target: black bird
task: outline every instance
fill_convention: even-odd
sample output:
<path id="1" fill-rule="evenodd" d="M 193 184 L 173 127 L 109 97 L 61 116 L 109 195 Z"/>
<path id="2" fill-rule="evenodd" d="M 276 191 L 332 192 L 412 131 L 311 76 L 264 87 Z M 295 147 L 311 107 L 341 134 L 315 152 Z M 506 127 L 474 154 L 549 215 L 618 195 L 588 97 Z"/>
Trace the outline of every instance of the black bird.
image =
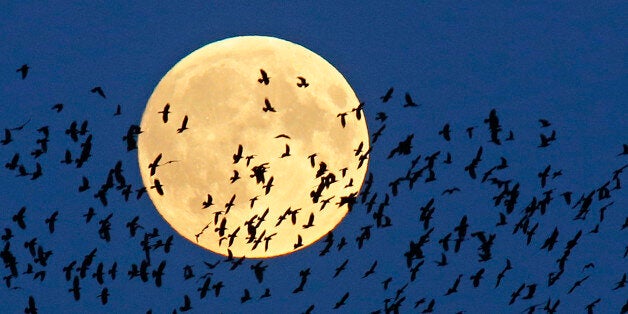
<path id="1" fill-rule="evenodd" d="M 385 103 L 389 101 L 392 96 L 394 89 L 392 86 L 391 88 L 389 88 L 385 95 L 380 97 L 381 100 L 382 98 L 383 103 Z"/>
<path id="2" fill-rule="evenodd" d="M 335 269 L 335 273 L 332 278 L 336 278 L 340 273 L 346 269 L 346 265 L 347 265 L 349 260 L 347 258 L 340 266 Z"/>
<path id="3" fill-rule="evenodd" d="M 12 220 L 12 221 L 16 222 L 21 229 L 26 229 L 26 225 L 24 220 L 25 216 L 24 214 L 26 210 L 26 209 L 25 205 L 24 207 L 21 207 L 17 214 L 13 215 Z"/>
<path id="4" fill-rule="evenodd" d="M 189 128 L 187 126 L 188 121 L 188 117 L 189 116 L 185 115 L 184 119 L 183 119 L 181 127 L 177 129 L 177 133 L 181 133 Z"/>
<path id="5" fill-rule="evenodd" d="M 418 104 L 414 103 L 409 93 L 406 92 L 405 95 L 405 99 L 406 103 L 402 106 L 405 107 L 418 107 Z"/>
<path id="6" fill-rule="evenodd" d="M 250 293 L 248 289 L 244 289 L 244 294 L 240 299 L 241 303 L 244 303 L 250 300 L 251 300 L 251 298 Z"/>
<path id="7" fill-rule="evenodd" d="M 469 139 L 471 139 L 473 136 L 473 130 L 475 127 L 476 126 L 471 126 L 466 129 L 466 133 L 467 133 Z"/>
<path id="8" fill-rule="evenodd" d="M 5 134 L 4 139 L 0 141 L 3 145 L 6 145 L 13 141 L 11 132 L 10 131 L 10 130 L 5 128 Z"/>
<path id="9" fill-rule="evenodd" d="M 21 67 L 16 70 L 16 72 L 20 72 L 22 80 L 24 80 L 28 74 L 28 72 L 30 68 L 27 64 L 23 64 Z"/>
<path id="10" fill-rule="evenodd" d="M 300 247 L 303 246 L 302 239 L 301 235 L 298 235 L 297 243 L 294 244 L 293 247 L 295 250 Z"/>
<path id="11" fill-rule="evenodd" d="M 163 186 L 159 180 L 160 179 L 154 179 L 154 185 L 149 188 L 154 189 L 155 189 L 159 195 L 164 195 Z"/>
<path id="12" fill-rule="evenodd" d="M 214 205 L 213 201 L 213 197 L 209 194 L 207 194 L 207 201 L 203 201 L 202 203 L 203 209 L 207 208 L 212 205 Z"/>
<path id="13" fill-rule="evenodd" d="M 87 191 L 90 187 L 88 178 L 84 176 L 82 178 L 82 184 L 78 187 L 78 191 L 81 192 Z"/>
<path id="14" fill-rule="evenodd" d="M 627 282 L 628 282 L 626 273 L 624 273 L 620 281 L 616 283 L 614 288 L 611 290 L 617 290 L 625 287 Z"/>
<path id="15" fill-rule="evenodd" d="M 343 128 L 346 126 L 346 120 L 345 118 L 347 115 L 346 111 L 345 113 L 340 113 L 336 116 L 340 118 L 340 121 Z"/>
<path id="16" fill-rule="evenodd" d="M 290 148 L 288 144 L 285 144 L 285 152 L 282 153 L 280 157 L 280 158 L 284 158 L 290 156 L 291 156 L 290 153 Z"/>
<path id="17" fill-rule="evenodd" d="M 68 289 L 68 292 L 72 292 L 75 300 L 76 301 L 80 300 L 80 289 L 79 277 L 77 276 L 75 276 L 73 280 L 73 283 L 72 288 Z"/>
<path id="18" fill-rule="evenodd" d="M 592 314 L 594 313 L 593 310 L 594 306 L 601 301 L 601 298 L 599 298 L 594 301 L 588 304 L 585 308 L 586 309 L 588 314 Z"/>
<path id="19" fill-rule="evenodd" d="M 260 72 L 262 77 L 258 79 L 258 82 L 262 84 L 267 85 L 269 84 L 269 81 L 270 77 L 268 77 L 267 73 L 262 69 L 260 69 Z"/>
<path id="20" fill-rule="evenodd" d="M 5 168 L 6 168 L 10 170 L 14 170 L 18 167 L 19 157 L 20 157 L 19 153 L 15 153 L 10 162 L 9 162 L 5 164 Z"/>
<path id="21" fill-rule="evenodd" d="M 192 309 L 191 302 L 191 301 L 188 295 L 186 293 L 184 296 L 184 305 L 179 307 L 179 311 L 184 312 L 188 311 Z"/>
<path id="22" fill-rule="evenodd" d="M 541 143 L 540 144 L 538 147 L 542 148 L 544 147 L 548 147 L 552 141 L 554 141 L 556 138 L 556 133 L 554 129 L 549 137 L 544 134 L 540 134 Z"/>
<path id="23" fill-rule="evenodd" d="M 260 283 L 263 281 L 263 274 L 266 269 L 269 266 L 267 265 L 262 266 L 263 261 L 259 261 L 259 262 L 255 264 L 250 266 L 250 267 L 254 272 L 256 278 L 259 284 Z"/>
<path id="24" fill-rule="evenodd" d="M 119 103 L 116 108 L 116 111 L 114 112 L 114 116 L 120 116 L 121 114 L 121 106 Z"/>
<path id="25" fill-rule="evenodd" d="M 62 103 L 58 103 L 54 105 L 53 105 L 51 109 L 56 111 L 58 113 L 62 111 L 64 105 Z"/>
<path id="26" fill-rule="evenodd" d="M 309 83 L 306 82 L 306 79 L 300 76 L 298 76 L 299 81 L 296 85 L 299 87 L 301 87 L 305 88 L 309 86 Z"/>
<path id="27" fill-rule="evenodd" d="M 233 170 L 234 172 L 233 176 L 231 177 L 230 178 L 230 183 L 234 183 L 235 182 L 239 179 L 240 179 L 239 172 L 237 170 Z"/>
<path id="28" fill-rule="evenodd" d="M 89 91 L 92 93 L 96 93 L 102 97 L 102 98 L 106 98 L 106 97 L 103 90 L 100 86 L 96 86 Z"/>
<path id="29" fill-rule="evenodd" d="M 306 229 L 315 226 L 313 225 L 314 219 L 314 213 L 312 212 L 309 217 L 307 224 L 302 225 L 303 229 Z"/>
<path id="30" fill-rule="evenodd" d="M 448 123 L 444 125 L 442 130 L 439 131 L 438 134 L 443 136 L 443 137 L 446 141 L 450 141 L 451 139 L 450 134 L 451 132 L 449 123 Z"/>
<path id="31" fill-rule="evenodd" d="M 263 108 L 263 111 L 266 112 L 276 112 L 275 108 L 273 107 L 267 97 L 264 101 L 265 105 Z"/>
<path id="32" fill-rule="evenodd" d="M 576 281 L 567 293 L 567 294 L 571 294 L 577 287 L 581 286 L 583 282 L 587 280 L 589 277 L 588 275 L 581 279 Z"/>
<path id="33" fill-rule="evenodd" d="M 356 119 L 361 121 L 362 115 L 363 108 L 365 104 L 364 102 L 360 102 L 358 106 L 354 108 L 351 109 L 351 112 L 355 112 L 356 114 Z"/>
<path id="34" fill-rule="evenodd" d="M 378 120 L 382 122 L 383 123 L 387 118 L 388 117 L 385 112 L 378 112 L 376 115 L 375 121 L 376 120 Z"/>
<path id="35" fill-rule="evenodd" d="M 378 262 L 376 259 L 374 262 L 368 270 L 363 274 L 362 278 L 365 278 L 375 273 L 375 269 L 377 266 Z"/>
<path id="36" fill-rule="evenodd" d="M 627 155 L 628 155 L 628 144 L 623 144 L 623 150 L 622 152 L 618 154 L 618 156 Z"/>
<path id="37" fill-rule="evenodd" d="M 168 121 L 169 114 L 172 113 L 168 110 L 170 109 L 170 104 L 168 103 L 164 106 L 163 110 L 158 112 L 158 113 L 162 114 L 162 119 L 164 123 L 167 123 Z"/>
<path id="38" fill-rule="evenodd" d="M 548 120 L 544 119 L 540 119 L 538 120 L 541 124 L 541 126 L 542 128 L 549 127 L 551 124 Z"/>
<path id="39" fill-rule="evenodd" d="M 470 277 L 470 281 L 471 279 L 473 283 L 473 286 L 477 288 L 479 286 L 480 282 L 480 281 L 483 277 L 485 270 L 486 269 L 482 268 L 480 270 Z"/>
<path id="40" fill-rule="evenodd" d="M 461 273 L 457 278 L 452 286 L 452 287 L 449 288 L 446 293 L 445 296 L 450 295 L 458 291 L 457 289 L 460 283 L 461 279 L 463 276 Z"/>
<path id="41" fill-rule="evenodd" d="M 50 217 L 45 219 L 45 223 L 48 224 L 49 231 L 51 234 L 54 233 L 55 227 L 55 225 L 54 225 L 57 219 L 57 217 L 59 213 L 60 212 L 56 211 L 52 213 Z"/>
<path id="42" fill-rule="evenodd" d="M 24 309 L 24 313 L 27 314 L 36 314 L 38 313 L 38 309 L 37 309 L 34 297 L 32 295 L 30 296 L 29 297 L 28 306 Z"/>
<path id="43" fill-rule="evenodd" d="M 100 294 L 96 297 L 101 299 L 101 303 L 104 305 L 108 303 L 109 292 L 107 287 L 106 289 L 106 287 L 102 289 Z"/>
<path id="44" fill-rule="evenodd" d="M 349 296 L 349 292 L 346 292 L 338 302 L 337 301 L 333 308 L 333 309 L 337 309 L 344 305 Z"/>
<path id="45" fill-rule="evenodd" d="M 159 165 L 159 161 L 160 161 L 162 157 L 162 153 L 161 153 L 157 155 L 153 162 L 148 165 L 148 167 L 150 170 L 150 176 L 153 176 L 156 172 L 156 170 Z"/>
<path id="46" fill-rule="evenodd" d="M 238 147 L 237 153 L 235 154 L 233 154 L 233 158 L 234 164 L 238 163 L 243 156 L 243 146 L 240 144 Z"/>

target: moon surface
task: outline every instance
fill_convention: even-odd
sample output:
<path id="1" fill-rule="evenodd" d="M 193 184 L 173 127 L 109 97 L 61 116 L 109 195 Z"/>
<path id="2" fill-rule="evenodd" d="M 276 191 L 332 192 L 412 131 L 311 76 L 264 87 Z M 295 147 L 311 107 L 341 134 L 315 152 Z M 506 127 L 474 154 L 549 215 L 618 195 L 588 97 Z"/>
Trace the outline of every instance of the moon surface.
<path id="1" fill-rule="evenodd" d="M 306 247 L 321 238 L 341 222 L 360 191 L 368 167 L 369 139 L 366 122 L 357 96 L 342 75 L 322 57 L 299 45 L 277 38 L 258 36 L 242 36 L 211 43 L 191 53 L 176 64 L 159 82 L 147 103 L 140 126 L 142 131 L 138 138 L 138 158 L 141 175 L 149 197 L 163 218 L 180 234 L 195 244 L 219 254 L 237 257 L 260 258 L 284 255 Z"/>

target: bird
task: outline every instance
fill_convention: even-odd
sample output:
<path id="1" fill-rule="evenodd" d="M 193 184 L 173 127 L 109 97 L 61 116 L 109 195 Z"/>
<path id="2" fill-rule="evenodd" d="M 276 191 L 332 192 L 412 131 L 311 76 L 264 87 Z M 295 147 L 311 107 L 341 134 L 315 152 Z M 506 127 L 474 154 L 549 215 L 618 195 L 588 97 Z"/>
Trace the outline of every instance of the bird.
<path id="1" fill-rule="evenodd" d="M 25 216 L 26 207 L 24 206 L 22 207 L 21 207 L 19 211 L 12 217 L 12 221 L 16 222 L 21 229 L 26 229 L 26 225 L 24 220 Z"/>
<path id="2" fill-rule="evenodd" d="M 446 141 L 450 141 L 451 140 L 450 131 L 451 133 L 450 126 L 450 125 L 451 124 L 447 123 L 443 126 L 443 129 L 438 132 L 438 134 L 443 136 L 443 137 Z"/>
<path id="3" fill-rule="evenodd" d="M 177 129 L 177 133 L 181 133 L 189 128 L 187 127 L 188 119 L 188 115 L 185 115 L 183 120 L 182 123 L 181 127 Z"/>
<path id="4" fill-rule="evenodd" d="M 113 115 L 116 116 L 120 116 L 122 114 L 121 110 L 121 106 L 119 103 L 116 107 L 116 110 Z"/>
<path id="5" fill-rule="evenodd" d="M 281 158 L 283 158 L 291 156 L 290 153 L 290 148 L 288 144 L 285 144 L 285 152 L 282 153 L 280 157 Z"/>
<path id="6" fill-rule="evenodd" d="M 78 187 L 78 191 L 81 192 L 87 191 L 90 187 L 88 178 L 84 176 L 82 178 L 82 184 Z"/>
<path id="7" fill-rule="evenodd" d="M 2 145 L 7 145 L 13 141 L 11 132 L 10 131 L 10 130 L 5 128 L 5 133 L 4 140 L 3 138 L 0 142 Z"/>
<path id="8" fill-rule="evenodd" d="M 298 76 L 299 82 L 298 82 L 295 84 L 299 87 L 301 87 L 305 88 L 309 86 L 309 83 L 307 83 L 305 78 L 300 76 Z"/>
<path id="9" fill-rule="evenodd" d="M 309 217 L 307 224 L 302 225 L 303 229 L 306 229 L 314 226 L 313 221 L 314 223 L 314 213 L 312 212 Z"/>
<path id="10" fill-rule="evenodd" d="M 91 93 L 96 93 L 102 97 L 102 98 L 106 98 L 106 97 L 102 88 L 103 87 L 97 86 L 90 90 Z"/>
<path id="11" fill-rule="evenodd" d="M 415 103 L 412 99 L 411 95 L 410 94 L 406 92 L 405 95 L 405 104 L 403 104 L 403 107 L 418 107 L 419 105 Z"/>
<path id="12" fill-rule="evenodd" d="M 21 67 L 16 70 L 16 72 L 20 72 L 22 80 L 24 80 L 27 76 L 30 68 L 27 64 L 23 64 Z"/>
<path id="13" fill-rule="evenodd" d="M 538 120 L 541 124 L 541 126 L 542 128 L 549 127 L 551 124 L 548 120 L 544 119 L 540 119 Z"/>
<path id="14" fill-rule="evenodd" d="M 234 173 L 232 177 L 230 177 L 230 183 L 234 183 L 235 182 L 239 179 L 240 179 L 239 172 L 237 170 L 233 170 Z"/>
<path id="15" fill-rule="evenodd" d="M 262 110 L 265 112 L 276 112 L 275 108 L 273 107 L 268 99 L 269 98 L 265 98 L 264 103 L 265 104 Z"/>
<path id="16" fill-rule="evenodd" d="M 346 120 L 345 118 L 347 115 L 346 111 L 345 113 L 341 113 L 337 114 L 338 115 L 336 116 L 340 118 L 341 126 L 344 128 L 346 125 Z"/>
<path id="17" fill-rule="evenodd" d="M 391 88 L 389 88 L 385 95 L 380 97 L 380 98 L 384 104 L 385 103 L 388 102 L 392 97 L 392 96 L 394 89 L 392 86 Z"/>
<path id="18" fill-rule="evenodd" d="M 338 302 L 336 302 L 333 308 L 333 309 L 337 309 L 344 305 L 349 296 L 349 292 L 346 292 Z"/>
<path id="19" fill-rule="evenodd" d="M 163 190 L 163 186 L 160 181 L 159 179 L 154 179 L 154 185 L 149 188 L 154 189 L 155 189 L 158 194 L 163 196 L 164 192 Z"/>
<path id="20" fill-rule="evenodd" d="M 267 73 L 262 69 L 260 69 L 261 76 L 262 77 L 258 79 L 258 82 L 262 84 L 267 85 L 269 84 L 269 81 L 270 77 L 268 77 Z"/>
<path id="21" fill-rule="evenodd" d="M 616 156 L 628 155 L 628 144 L 623 144 L 623 151 Z"/>
<path id="22" fill-rule="evenodd" d="M 303 246 L 302 239 L 301 235 L 298 235 L 297 241 L 298 242 L 294 244 L 293 247 L 296 251 L 296 249 Z"/>
<path id="23" fill-rule="evenodd" d="M 163 110 L 158 112 L 159 113 L 162 115 L 162 121 L 165 123 L 167 123 L 169 118 L 169 114 L 171 113 L 169 109 L 170 109 L 170 104 L 168 103 L 167 102 L 164 106 Z"/>
<path id="24" fill-rule="evenodd" d="M 243 146 L 241 144 L 238 146 L 237 153 L 235 154 L 233 154 L 233 163 L 236 164 L 240 161 L 243 156 Z"/>
<path id="25" fill-rule="evenodd" d="M 207 201 L 203 201 L 202 203 L 203 209 L 208 208 L 210 206 L 214 205 L 213 201 L 213 197 L 209 194 L 207 194 Z"/>
<path id="26" fill-rule="evenodd" d="M 63 109 L 64 105 L 62 103 L 58 103 L 54 105 L 53 105 L 51 109 L 57 112 L 58 113 L 60 113 Z"/>

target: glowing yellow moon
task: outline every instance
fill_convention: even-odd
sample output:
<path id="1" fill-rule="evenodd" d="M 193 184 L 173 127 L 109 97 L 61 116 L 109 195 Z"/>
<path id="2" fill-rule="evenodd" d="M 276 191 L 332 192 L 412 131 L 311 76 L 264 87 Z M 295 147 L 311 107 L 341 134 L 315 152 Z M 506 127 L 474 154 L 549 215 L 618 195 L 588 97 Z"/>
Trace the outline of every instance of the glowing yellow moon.
<path id="1" fill-rule="evenodd" d="M 219 254 L 252 257 L 270 257 L 286 254 L 310 245 L 338 225 L 350 207 L 345 202 L 357 195 L 366 174 L 369 140 L 366 122 L 354 92 L 342 75 L 327 61 L 302 46 L 272 37 L 242 36 L 223 40 L 204 46 L 179 61 L 160 81 L 147 103 L 140 126 L 142 131 L 138 139 L 138 158 L 142 178 L 150 198 L 161 215 L 175 230 L 190 241 Z M 213 205 L 204 204 L 210 194 Z M 183 121 L 187 116 L 187 129 L 182 128 Z M 242 145 L 241 159 L 237 152 Z"/>

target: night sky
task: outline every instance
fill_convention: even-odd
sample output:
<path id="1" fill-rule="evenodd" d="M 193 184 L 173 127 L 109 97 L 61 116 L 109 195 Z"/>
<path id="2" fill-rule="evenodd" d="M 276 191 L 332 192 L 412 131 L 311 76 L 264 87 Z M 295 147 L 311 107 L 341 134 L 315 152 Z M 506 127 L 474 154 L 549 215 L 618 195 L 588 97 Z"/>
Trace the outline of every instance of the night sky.
<path id="1" fill-rule="evenodd" d="M 184 313 L 186 296 L 192 313 L 302 313 L 313 306 L 312 313 L 425 312 L 431 308 L 434 313 L 516 313 L 528 311 L 570 313 L 620 313 L 628 310 L 627 288 L 622 287 L 628 267 L 628 198 L 624 192 L 628 162 L 626 38 L 626 2 L 584 5 L 568 3 L 471 6 L 397 1 L 384 5 L 377 1 L 346 6 L 331 2 L 314 5 L 301 2 L 216 5 L 199 2 L 180 6 L 111 0 L 100 4 L 4 4 L 0 14 L 0 189 L 1 257 L 0 313 L 23 313 L 31 297 L 40 313 Z M 333 233 L 333 243 L 326 255 L 324 239 L 293 254 L 261 261 L 267 267 L 261 284 L 250 267 L 261 260 L 246 260 L 239 266 L 182 238 L 163 220 L 146 195 L 136 198 L 142 183 L 137 162 L 137 150 L 127 151 L 126 135 L 131 125 L 139 125 L 147 101 L 160 79 L 180 59 L 208 43 L 239 35 L 268 35 L 300 44 L 325 58 L 343 74 L 362 103 L 371 138 L 369 161 L 370 188 L 364 186 L 355 206 Z M 131 195 L 127 201 L 117 187 L 108 189 L 106 206 L 95 196 L 117 163 Z M 146 262 L 143 239 L 151 255 L 146 278 L 128 274 Z M 391 151 L 412 133 L 411 152 L 389 157 Z M 62 164 L 67 150 L 78 160 L 87 141 L 93 146 L 80 167 L 76 160 Z M 75 142 L 66 132 L 74 121 L 88 124 Z M 217 297 L 214 287 L 202 298 L 200 289 L 209 280 L 209 286 L 224 285 Z M 141 228 L 134 237 L 125 225 L 136 217 Z M 294 293 L 306 269 L 310 272 L 302 292 Z M 542 248 L 555 229 L 558 233 L 554 247 Z M 390 220 L 390 226 L 377 225 L 377 212 Z M 404 106 L 406 92 L 419 104 L 415 107 Z M 161 286 L 154 277 L 160 264 L 164 265 Z M 76 279 L 80 288 L 79 301 L 70 290 Z M 30 67 L 24 80 L 18 70 L 25 63 Z M 46 221 L 57 212 L 53 233 Z M 387 103 L 381 99 L 391 87 L 395 89 Z M 91 187 L 79 193 L 83 176 Z M 451 133 L 448 141 L 440 132 L 448 125 Z M 92 207 L 95 214 L 89 223 L 84 216 Z M 24 227 L 16 216 L 24 206 Z M 106 98 L 90 91 L 100 85 Z M 103 289 L 109 293 L 107 304 L 102 304 Z M 115 279 L 107 272 L 117 264 Z M 252 299 L 241 303 L 247 289 Z M 102 281 L 95 274 L 102 263 Z M 449 233 L 448 249 L 441 244 Z M 374 273 L 364 276 L 376 261 Z M 50 108 L 62 103 L 60 113 Z M 480 273 L 476 285 L 470 277 Z M 260 298 L 267 288 L 271 297 Z M 342 237 L 348 243 L 338 250 Z M 499 273 L 504 275 L 496 288 Z"/>

